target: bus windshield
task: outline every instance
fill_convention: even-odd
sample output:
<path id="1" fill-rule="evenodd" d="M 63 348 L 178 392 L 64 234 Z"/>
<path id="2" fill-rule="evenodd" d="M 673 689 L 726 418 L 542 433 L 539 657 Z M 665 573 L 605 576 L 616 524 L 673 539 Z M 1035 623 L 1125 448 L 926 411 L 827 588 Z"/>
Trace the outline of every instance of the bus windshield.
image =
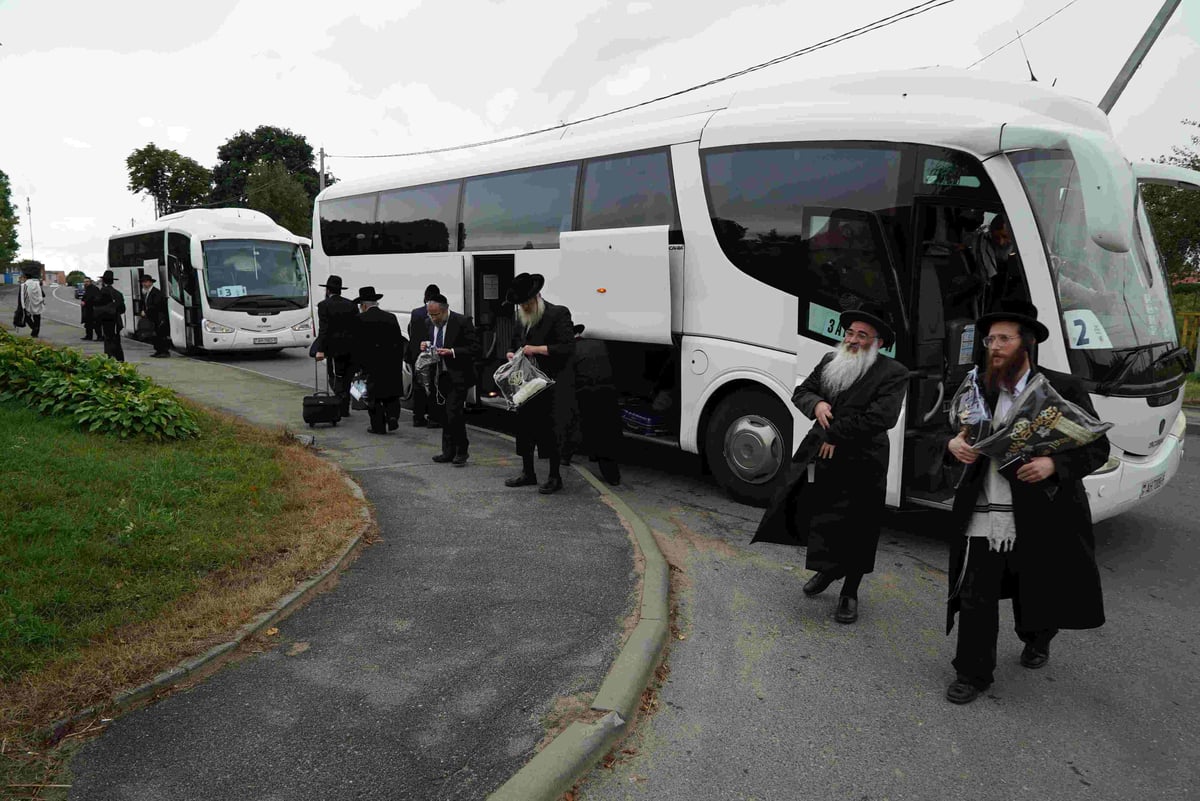
<path id="1" fill-rule="evenodd" d="M 304 258 L 300 245 L 279 241 L 222 239 L 202 242 L 205 292 L 210 308 L 222 310 L 249 310 L 265 308 L 308 308 L 308 281 Z"/>
<path id="2" fill-rule="evenodd" d="M 1083 201 L 1076 164 L 1068 150 L 1028 150 L 1009 155 L 1031 203 L 1044 242 L 1060 304 L 1073 363 L 1095 380 L 1108 380 L 1111 366 L 1125 361 L 1124 356 L 1114 357 L 1114 352 L 1152 349 L 1156 344 L 1174 348 L 1178 337 L 1172 312 L 1168 285 L 1139 192 L 1136 217 L 1129 222 L 1133 229 L 1132 246 L 1128 253 L 1109 252 L 1092 241 L 1086 226 Z"/>

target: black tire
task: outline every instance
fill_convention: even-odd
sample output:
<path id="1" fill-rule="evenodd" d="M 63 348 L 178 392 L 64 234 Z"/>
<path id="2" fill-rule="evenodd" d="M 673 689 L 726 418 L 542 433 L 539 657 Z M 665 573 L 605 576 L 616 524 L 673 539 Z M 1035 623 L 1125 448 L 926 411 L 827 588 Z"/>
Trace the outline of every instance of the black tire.
<path id="1" fill-rule="evenodd" d="M 734 500 L 764 508 L 785 479 L 792 454 L 792 420 L 783 404 L 774 396 L 764 390 L 740 389 L 721 400 L 708 421 L 704 436 L 706 462 L 715 480 Z M 727 442 L 732 452 L 727 454 Z"/>

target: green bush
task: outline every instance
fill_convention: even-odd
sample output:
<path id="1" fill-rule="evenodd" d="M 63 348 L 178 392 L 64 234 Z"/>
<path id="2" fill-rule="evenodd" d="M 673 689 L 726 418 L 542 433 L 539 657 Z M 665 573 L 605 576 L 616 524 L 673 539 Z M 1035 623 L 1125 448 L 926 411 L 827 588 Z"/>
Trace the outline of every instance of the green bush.
<path id="1" fill-rule="evenodd" d="M 89 431 L 117 434 L 122 437 L 143 436 L 156 440 L 192 438 L 199 435 L 200 429 L 193 415 L 181 405 L 173 393 L 140 375 L 133 366 L 102 356 L 85 357 L 76 350 L 59 349 L 31 339 L 17 337 L 0 329 L 0 400 L 19 399 L 42 414 L 70 416 L 79 425 Z"/>

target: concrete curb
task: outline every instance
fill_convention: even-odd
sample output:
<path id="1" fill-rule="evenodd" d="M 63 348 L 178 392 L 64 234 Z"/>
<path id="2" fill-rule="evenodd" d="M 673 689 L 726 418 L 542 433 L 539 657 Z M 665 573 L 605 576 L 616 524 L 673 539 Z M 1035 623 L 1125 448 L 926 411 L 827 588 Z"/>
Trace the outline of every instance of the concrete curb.
<path id="1" fill-rule="evenodd" d="M 377 526 L 374 516 L 362 490 L 339 465 L 325 460 L 337 472 L 355 497 L 361 502 L 360 513 L 361 520 L 354 536 L 320 571 L 302 582 L 292 591 L 279 599 L 269 608 L 238 629 L 230 640 L 215 646 L 203 653 L 159 674 L 144 685 L 116 694 L 106 705 L 86 709 L 53 723 L 45 733 L 48 739 L 56 743 L 72 726 L 105 713 L 119 714 L 201 672 L 207 672 L 220 665 L 223 659 L 233 654 L 242 643 L 289 616 L 319 592 L 353 561 L 366 535 Z M 295 436 L 303 444 L 308 444 L 299 436 Z"/>
<path id="2" fill-rule="evenodd" d="M 614 661 L 592 704 L 592 711 L 608 713 L 593 723 L 574 722 L 499 788 L 488 796 L 488 801 L 555 801 L 586 774 L 626 732 L 626 724 L 631 720 L 660 660 L 669 632 L 669 568 L 648 526 L 618 495 L 589 471 L 574 464 L 574 469 L 611 502 L 615 511 L 630 527 L 644 561 L 643 585 L 638 624 Z"/>

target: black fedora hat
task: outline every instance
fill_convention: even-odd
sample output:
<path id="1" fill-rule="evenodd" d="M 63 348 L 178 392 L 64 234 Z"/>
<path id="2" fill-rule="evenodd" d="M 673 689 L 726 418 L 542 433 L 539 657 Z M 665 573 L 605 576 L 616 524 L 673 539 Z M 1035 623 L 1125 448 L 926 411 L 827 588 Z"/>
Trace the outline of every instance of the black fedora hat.
<path id="1" fill-rule="evenodd" d="M 524 303 L 537 295 L 541 290 L 545 282 L 544 276 L 537 274 L 521 273 L 514 278 L 507 292 L 505 302 L 511 305 Z"/>
<path id="2" fill-rule="evenodd" d="M 375 302 L 381 299 L 383 295 L 376 292 L 374 286 L 365 286 L 359 289 L 358 295 L 353 302 L 356 303 L 361 303 L 365 301 Z"/>
<path id="3" fill-rule="evenodd" d="M 1028 328 L 1033 332 L 1038 343 L 1044 342 L 1049 336 L 1049 329 L 1037 319 L 1037 309 L 1035 305 L 1027 301 L 1016 299 L 1002 301 L 998 310 L 983 315 L 976 320 L 976 337 L 980 339 L 985 336 L 993 323 L 1003 321 L 1015 322 Z"/>
<path id="4" fill-rule="evenodd" d="M 841 329 L 848 329 L 852 323 L 858 321 L 867 323 L 873 327 L 882 341 L 883 349 L 890 348 L 895 341 L 895 332 L 892 326 L 885 319 L 886 312 L 880 306 L 873 304 L 866 304 L 858 309 L 849 309 L 842 312 L 840 318 Z"/>
<path id="5" fill-rule="evenodd" d="M 327 288 L 334 291 L 341 292 L 343 289 L 343 282 L 341 277 L 337 275 L 330 275 L 327 280 L 327 282 L 319 285 L 319 286 Z"/>
<path id="6" fill-rule="evenodd" d="M 152 276 L 148 274 L 144 274 L 139 277 L 139 282 L 146 282 L 155 283 L 156 279 Z"/>
<path id="7" fill-rule="evenodd" d="M 103 283 L 110 284 L 117 280 L 114 276 L 113 271 L 110 269 L 104 271 L 101 279 Z"/>

